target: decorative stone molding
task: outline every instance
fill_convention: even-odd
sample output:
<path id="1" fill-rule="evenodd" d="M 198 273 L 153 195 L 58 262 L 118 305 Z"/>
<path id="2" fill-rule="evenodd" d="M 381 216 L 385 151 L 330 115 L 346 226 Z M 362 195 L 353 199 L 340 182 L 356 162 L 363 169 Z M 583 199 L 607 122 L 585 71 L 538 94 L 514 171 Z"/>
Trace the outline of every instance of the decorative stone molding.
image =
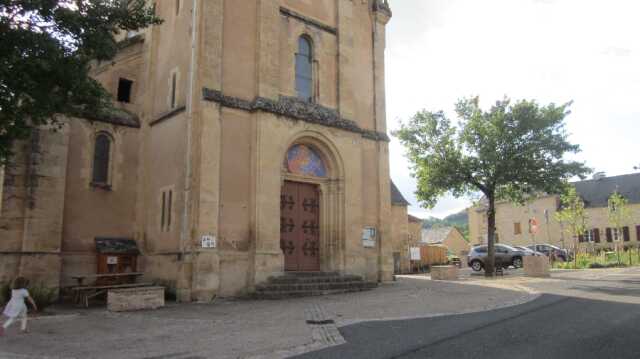
<path id="1" fill-rule="evenodd" d="M 305 16 L 289 9 L 282 7 L 280 9 L 280 13 L 285 16 L 293 18 L 302 22 L 308 25 L 330 33 L 336 35 L 338 34 L 338 30 L 335 28 L 327 25 Z"/>
<path id="2" fill-rule="evenodd" d="M 388 17 L 392 17 L 392 12 L 389 5 L 388 0 L 374 0 L 373 5 L 373 11 L 375 12 L 379 11 L 385 13 Z"/>
<path id="3" fill-rule="evenodd" d="M 223 106 L 252 112 L 259 111 L 267 112 L 315 124 L 341 129 L 352 132 L 361 134 L 363 138 L 379 141 L 389 141 L 388 134 L 360 128 L 354 121 L 342 118 L 337 111 L 317 104 L 308 102 L 292 97 L 281 96 L 278 101 L 262 97 L 256 97 L 253 101 L 249 101 L 242 99 L 225 95 L 221 91 L 203 88 L 203 99 L 209 101 L 218 103 Z"/>
<path id="4" fill-rule="evenodd" d="M 113 108 L 106 110 L 97 112 L 87 109 L 76 111 L 76 116 L 91 121 L 109 123 L 115 125 L 136 128 L 140 128 L 140 124 L 138 116 L 126 110 L 113 107 Z"/>

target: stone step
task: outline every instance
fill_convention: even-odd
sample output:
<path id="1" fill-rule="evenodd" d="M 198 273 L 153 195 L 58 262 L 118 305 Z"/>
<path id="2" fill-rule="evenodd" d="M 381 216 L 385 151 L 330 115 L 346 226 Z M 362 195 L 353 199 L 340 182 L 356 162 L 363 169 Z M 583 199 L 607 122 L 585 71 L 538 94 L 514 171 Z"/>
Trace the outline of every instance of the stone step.
<path id="1" fill-rule="evenodd" d="M 364 291 L 370 290 L 374 288 L 372 287 L 369 288 L 349 289 L 316 290 L 310 290 L 288 291 L 265 291 L 256 293 L 254 296 L 259 299 L 278 299 L 293 298 L 315 296 L 319 296 L 341 294 Z"/>
<path id="2" fill-rule="evenodd" d="M 283 284 L 281 283 L 269 283 L 255 287 L 257 292 L 274 291 L 309 291 L 338 290 L 359 289 L 363 288 L 368 289 L 374 288 L 378 285 L 374 282 L 356 281 L 349 281 L 345 282 L 312 283 Z"/>
<path id="3" fill-rule="evenodd" d="M 288 271 L 290 272 L 285 272 L 285 276 L 306 277 L 331 276 L 340 276 L 339 272 L 331 271 L 332 272 L 311 271 Z"/>
<path id="4" fill-rule="evenodd" d="M 289 275 L 285 275 L 280 277 L 273 277 L 269 278 L 269 283 L 280 284 L 290 284 L 313 283 L 331 283 L 350 282 L 363 281 L 362 277 L 354 275 L 348 275 L 340 276 L 336 275 L 316 276 L 303 276 Z"/>

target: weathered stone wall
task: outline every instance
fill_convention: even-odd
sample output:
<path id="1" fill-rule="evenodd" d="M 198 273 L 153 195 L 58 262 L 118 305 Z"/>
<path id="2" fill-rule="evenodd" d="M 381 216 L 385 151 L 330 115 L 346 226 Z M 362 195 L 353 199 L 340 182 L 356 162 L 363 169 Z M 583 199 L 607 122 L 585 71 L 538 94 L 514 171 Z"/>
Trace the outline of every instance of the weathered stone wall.
<path id="1" fill-rule="evenodd" d="M 34 130 L 29 140 L 16 144 L 16 156 L 5 171 L 2 212 L 0 216 L 0 259 L 0 281 L 7 281 L 18 275 L 27 277 L 34 283 L 42 283 L 51 287 L 57 287 L 60 279 L 60 257 L 63 217 L 63 210 L 65 199 L 65 185 L 69 138 L 69 126 L 63 122 L 60 128 L 55 130 L 45 127 Z"/>

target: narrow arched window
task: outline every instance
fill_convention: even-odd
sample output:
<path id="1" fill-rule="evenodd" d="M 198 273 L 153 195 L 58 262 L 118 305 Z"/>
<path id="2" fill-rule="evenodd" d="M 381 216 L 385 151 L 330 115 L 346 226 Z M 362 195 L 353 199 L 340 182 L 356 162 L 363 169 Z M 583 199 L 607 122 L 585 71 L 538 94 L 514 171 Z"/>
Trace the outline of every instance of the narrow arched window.
<path id="1" fill-rule="evenodd" d="M 312 101 L 313 97 L 313 82 L 312 67 L 313 61 L 311 41 L 305 36 L 301 36 L 298 41 L 298 50 L 295 57 L 296 83 L 296 90 L 298 98 L 308 101 Z"/>
<path id="2" fill-rule="evenodd" d="M 93 171 L 92 182 L 95 184 L 108 184 L 109 172 L 109 167 L 111 144 L 111 139 L 107 134 L 101 133 L 96 136 L 94 151 Z"/>

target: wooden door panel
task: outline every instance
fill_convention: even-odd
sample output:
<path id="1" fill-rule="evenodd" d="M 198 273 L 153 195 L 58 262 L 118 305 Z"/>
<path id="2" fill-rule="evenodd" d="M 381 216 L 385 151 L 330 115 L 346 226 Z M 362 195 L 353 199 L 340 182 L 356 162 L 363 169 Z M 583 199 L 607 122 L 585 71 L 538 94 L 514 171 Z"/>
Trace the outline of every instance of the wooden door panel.
<path id="1" fill-rule="evenodd" d="M 301 245 L 300 270 L 307 271 L 319 271 L 319 198 L 316 186 L 305 184 L 301 184 L 299 188 L 299 199 L 301 203 L 299 210 L 301 227 L 299 236 Z"/>
<path id="2" fill-rule="evenodd" d="M 316 271 L 320 270 L 319 251 L 319 197 L 317 186 L 309 184 L 286 181 L 281 194 L 281 216 L 280 220 L 281 248 L 285 257 L 285 271 Z"/>
<path id="3" fill-rule="evenodd" d="M 297 224 L 298 220 L 296 207 L 298 203 L 297 198 L 297 186 L 291 182 L 286 182 L 282 189 L 281 198 L 281 204 L 280 245 L 285 257 L 285 271 L 293 271 L 297 270 L 297 250 L 297 236 L 298 228 Z"/>

